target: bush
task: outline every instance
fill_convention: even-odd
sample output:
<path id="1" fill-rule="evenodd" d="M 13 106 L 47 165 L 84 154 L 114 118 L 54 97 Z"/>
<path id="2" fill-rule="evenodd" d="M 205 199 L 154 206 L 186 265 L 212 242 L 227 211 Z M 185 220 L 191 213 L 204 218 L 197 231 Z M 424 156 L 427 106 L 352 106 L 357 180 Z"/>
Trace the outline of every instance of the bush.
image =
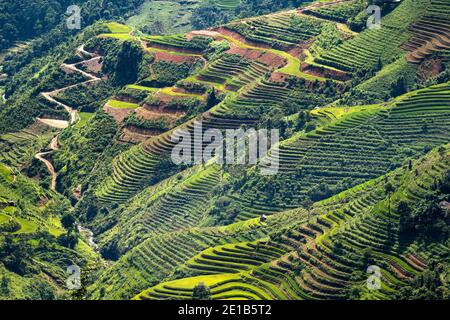
<path id="1" fill-rule="evenodd" d="M 211 295 L 209 287 L 207 286 L 202 282 L 200 283 L 194 287 L 193 291 L 192 300 L 211 300 Z"/>

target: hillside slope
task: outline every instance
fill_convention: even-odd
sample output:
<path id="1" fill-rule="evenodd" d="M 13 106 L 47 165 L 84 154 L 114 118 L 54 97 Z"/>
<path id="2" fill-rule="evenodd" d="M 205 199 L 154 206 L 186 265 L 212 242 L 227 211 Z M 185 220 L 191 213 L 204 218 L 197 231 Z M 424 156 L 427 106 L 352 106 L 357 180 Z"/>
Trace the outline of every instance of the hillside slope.
<path id="1" fill-rule="evenodd" d="M 0 296 L 15 298 L 156 299 L 193 299 L 200 291 L 214 299 L 449 299 L 449 249 L 450 155 L 450 49 L 447 26 L 450 4 L 440 0 L 405 0 L 382 5 L 381 29 L 366 29 L 368 0 L 319 1 L 311 3 L 292 1 L 135 1 L 111 11 L 111 16 L 121 16 L 120 21 L 99 21 L 19 68 L 14 58 L 4 66 L 17 72 L 5 81 L 6 101 L 0 105 L 0 243 L 0 273 L 8 287 Z M 209 162 L 176 165 L 170 157 L 182 134 L 195 132 L 199 122 L 202 135 L 210 129 L 279 129 L 280 140 L 258 164 L 238 165 Z M 76 264 L 88 271 L 80 291 L 65 291 L 66 266 Z M 208 143 L 182 142 L 196 151 L 205 151 Z M 381 286 L 373 289 L 367 281 L 380 272 Z M 273 159 L 280 164 L 275 170 L 267 165 Z M 21 260 L 15 252 L 27 252 Z M 202 30 L 191 30 L 198 22 Z M 31 289 L 33 279 L 40 285 Z"/>

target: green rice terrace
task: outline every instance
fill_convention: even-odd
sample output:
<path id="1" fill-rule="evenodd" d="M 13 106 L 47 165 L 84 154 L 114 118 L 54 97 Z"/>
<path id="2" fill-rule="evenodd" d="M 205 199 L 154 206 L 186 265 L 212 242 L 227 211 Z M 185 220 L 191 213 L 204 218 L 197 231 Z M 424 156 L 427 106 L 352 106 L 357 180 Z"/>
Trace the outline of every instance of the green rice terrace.
<path id="1" fill-rule="evenodd" d="M 220 0 L 132 1 L 130 7 L 99 13 L 100 20 L 92 18 L 82 30 L 49 38 L 43 34 L 26 50 L 5 55 L 0 68 L 0 91 L 3 95 L 0 104 L 0 299 L 245 300 L 421 300 L 450 299 L 450 102 L 450 2 L 443 0 L 405 0 L 394 2 L 361 0 L 280 1 Z M 217 163 L 218 155 L 207 161 L 175 164 L 171 154 L 181 146 L 189 148 L 188 156 L 210 152 L 212 139 L 195 140 L 197 133 L 209 137 L 212 128 L 224 134 L 228 129 L 241 130 L 251 129 L 278 129 L 279 139 L 254 164 Z M 379 5 L 381 20 L 377 28 L 368 28 L 368 5 Z M 68 288 L 69 266 L 82 270 L 78 288 Z M 195 139 L 184 140 L 187 133 Z"/>

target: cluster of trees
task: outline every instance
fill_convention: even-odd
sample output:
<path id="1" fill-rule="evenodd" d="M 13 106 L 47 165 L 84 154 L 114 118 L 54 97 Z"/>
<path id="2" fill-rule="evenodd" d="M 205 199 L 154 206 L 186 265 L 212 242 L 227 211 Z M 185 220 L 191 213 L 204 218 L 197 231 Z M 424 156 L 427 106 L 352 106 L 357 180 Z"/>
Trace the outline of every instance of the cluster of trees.
<path id="1" fill-rule="evenodd" d="M 67 231 L 66 233 L 61 234 L 58 238 L 58 242 L 63 246 L 69 248 L 74 249 L 78 242 L 79 236 L 75 223 L 76 222 L 74 216 L 70 214 L 66 214 L 62 217 L 61 222 L 63 226 Z"/>
<path id="2" fill-rule="evenodd" d="M 89 122 L 89 124 L 79 129 L 73 128 L 64 131 L 60 136 L 60 141 L 63 146 L 58 153 L 53 156 L 53 163 L 58 173 L 57 188 L 68 196 L 72 197 L 70 190 L 79 184 L 83 184 L 88 175 L 94 167 L 97 161 L 111 143 L 118 129 L 114 120 L 100 109 Z"/>
<path id="3" fill-rule="evenodd" d="M 317 36 L 316 40 L 312 46 L 311 45 L 311 50 L 317 52 L 319 55 L 323 51 L 332 49 L 341 44 L 343 40 L 340 33 L 335 24 L 329 23 L 325 23 L 322 28 L 321 33 Z"/>
<path id="4" fill-rule="evenodd" d="M 444 201 L 450 201 L 450 173 L 444 176 L 442 181 L 435 182 L 436 186 L 436 190 L 430 195 L 423 199 L 412 204 L 402 200 L 397 206 L 397 211 L 400 216 L 400 233 L 408 235 L 413 235 L 428 240 L 444 242 L 448 240 L 450 235 L 450 216 L 447 208 L 442 207 L 441 203 Z"/>
<path id="5" fill-rule="evenodd" d="M 0 261 L 9 271 L 14 272 L 20 275 L 24 275 L 35 272 L 31 262 L 31 257 L 33 249 L 26 239 L 16 239 L 12 236 L 6 235 L 4 238 L 3 242 L 0 242 Z"/>
<path id="6" fill-rule="evenodd" d="M 187 63 L 183 63 L 179 64 L 166 61 L 157 61 L 152 65 L 152 69 L 154 73 L 154 77 L 144 81 L 144 83 L 150 86 L 162 87 L 171 86 L 183 79 L 189 76 L 192 71 L 193 65 Z"/>
<path id="7" fill-rule="evenodd" d="M 151 130 L 153 129 L 165 131 L 169 129 L 170 129 L 170 121 L 167 117 L 162 117 L 158 119 L 151 119 L 149 120 L 138 117 L 135 113 L 131 113 L 124 121 L 124 125 L 129 126 L 134 126 L 140 128 Z"/>
<path id="8" fill-rule="evenodd" d="M 118 97 L 118 100 L 123 101 L 132 101 L 136 103 L 143 101 L 149 96 L 150 92 L 148 92 L 144 90 L 132 89 L 133 88 L 124 87 L 117 93 L 116 97 Z"/>
<path id="9" fill-rule="evenodd" d="M 48 91 L 70 84 L 72 84 L 85 79 L 77 73 L 68 74 L 61 71 L 59 65 L 67 58 L 68 54 L 72 54 L 81 41 L 88 40 L 83 37 L 92 37 L 98 30 L 94 27 L 88 29 L 82 36 L 76 39 L 72 39 L 60 45 L 52 48 L 52 54 L 42 58 L 37 58 L 38 54 L 33 45 L 23 53 L 10 56 L 4 61 L 5 71 L 15 76 L 10 77 L 6 85 L 6 94 L 8 101 L 0 111 L 0 132 L 7 132 L 20 130 L 33 122 L 36 117 L 46 112 L 50 112 L 57 109 L 54 105 L 46 106 L 47 100 L 41 98 L 39 94 L 42 91 Z M 59 114 L 66 113 L 61 107 Z"/>
<path id="10" fill-rule="evenodd" d="M 4 7 L 0 7 L 0 25 L 8 30 L 4 30 L 0 29 L 0 38 L 16 40 L 21 39 L 27 39 L 33 36 L 33 41 L 27 50 L 18 55 L 11 55 L 7 58 L 8 62 L 5 71 L 10 74 L 14 73 L 37 57 L 40 57 L 57 47 L 72 36 L 78 34 L 80 30 L 67 28 L 65 11 L 69 5 L 79 5 L 81 16 L 81 30 L 91 25 L 99 20 L 122 19 L 136 10 L 145 0 L 92 0 L 88 1 L 80 0 L 71 1 L 65 0 L 61 1 L 51 0 L 26 0 L 19 2 L 15 2 L 10 1 L 4 2 Z M 7 39 L 4 45 L 9 46 L 12 42 Z"/>
<path id="11" fill-rule="evenodd" d="M 223 196 L 216 200 L 214 207 L 208 212 L 213 218 L 215 222 L 214 225 L 227 225 L 233 223 L 238 215 L 241 211 L 239 204 L 237 204 L 228 197 L 227 196 Z"/>
<path id="12" fill-rule="evenodd" d="M 108 98 L 112 96 L 117 89 L 115 87 L 111 86 L 109 82 L 102 81 L 98 83 L 94 86 L 86 84 L 73 87 L 63 91 L 59 93 L 57 97 L 58 101 L 73 107 L 82 112 L 94 112 L 101 108 L 107 100 Z"/>
<path id="13" fill-rule="evenodd" d="M 20 223 L 16 220 L 12 218 L 9 219 L 9 220 L 3 223 L 0 223 L 0 232 L 9 232 L 11 233 L 19 230 L 21 227 Z"/>
<path id="14" fill-rule="evenodd" d="M 203 83 L 197 82 L 193 82 L 180 80 L 180 81 L 177 82 L 176 86 L 189 92 L 202 94 L 206 92 L 210 86 Z"/>
<path id="15" fill-rule="evenodd" d="M 448 275 L 448 270 L 449 266 L 448 263 L 439 262 L 433 259 L 430 264 L 428 270 L 419 275 L 412 281 L 406 285 L 402 286 L 395 299 L 404 300 L 448 300 L 450 297 L 450 292 L 447 286 L 445 275 Z"/>
<path id="16" fill-rule="evenodd" d="M 53 28 L 64 18 L 67 7 L 73 4 L 79 4 L 81 1 L 63 0 L 25 0 L 23 1 L 2 1 L 0 4 L 0 51 L 13 45 L 15 41 L 28 39 L 49 31 Z"/>
<path id="17" fill-rule="evenodd" d="M 192 300 L 211 300 L 211 295 L 210 288 L 207 286 L 202 282 L 199 283 L 199 284 L 194 287 L 193 291 Z"/>
<path id="18" fill-rule="evenodd" d="M 100 45 L 104 53 L 104 59 L 102 67 L 102 71 L 108 75 L 110 80 L 113 85 L 120 86 L 136 82 L 138 79 L 144 57 L 144 52 L 138 41 L 133 41 L 129 40 L 121 42 L 109 39 L 96 40 L 100 42 Z"/>

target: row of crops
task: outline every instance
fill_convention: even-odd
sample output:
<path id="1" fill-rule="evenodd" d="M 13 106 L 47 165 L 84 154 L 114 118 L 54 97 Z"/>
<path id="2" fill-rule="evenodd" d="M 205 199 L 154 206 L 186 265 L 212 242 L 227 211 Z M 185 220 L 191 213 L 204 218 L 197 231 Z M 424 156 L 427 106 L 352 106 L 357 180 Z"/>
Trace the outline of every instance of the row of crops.
<path id="1" fill-rule="evenodd" d="M 249 40 L 259 43 L 265 44 L 275 48 L 283 49 L 311 39 L 320 33 L 323 23 L 319 20 L 304 16 L 298 16 L 291 12 L 275 14 L 259 18 L 249 19 L 242 22 L 234 23 L 224 26 L 228 29 L 240 34 Z"/>
<path id="2" fill-rule="evenodd" d="M 408 157 L 447 142 L 449 138 L 447 128 L 450 123 L 450 101 L 448 95 L 449 83 L 413 92 L 386 107 L 382 106 L 359 107 L 359 112 L 351 112 L 352 108 L 348 108 L 348 114 L 330 122 L 309 133 L 296 136 L 282 143 L 272 156 L 278 156 L 280 165 L 279 174 L 270 179 L 270 183 L 276 190 L 274 194 L 265 190 L 269 182 L 262 178 L 258 179 L 263 183 L 245 185 L 236 195 L 236 201 L 240 202 L 245 209 L 244 218 L 254 217 L 264 211 L 268 213 L 280 211 L 280 208 L 292 208 L 300 205 L 313 194 L 313 190 L 319 185 L 326 185 L 333 193 L 377 177 L 401 164 Z M 336 113 L 343 109 L 334 108 Z"/>
<path id="3" fill-rule="evenodd" d="M 441 50 L 450 48 L 450 5 L 448 1 L 438 0 L 431 0 L 430 4 L 422 17 L 407 29 L 412 33 L 412 37 L 403 46 L 404 49 L 411 51 L 407 58 L 409 62 L 415 63 L 419 63 L 432 54 Z"/>
<path id="4" fill-rule="evenodd" d="M 410 36 L 407 30 L 408 26 L 416 20 L 427 6 L 428 0 L 415 1 L 405 0 L 392 12 L 381 19 L 381 28 L 369 29 L 362 32 L 356 37 L 315 58 L 315 62 L 325 66 L 334 68 L 348 72 L 353 72 L 362 69 L 376 68 L 378 63 L 384 65 L 396 60 L 405 53 L 399 47 L 408 40 Z"/>
<path id="5" fill-rule="evenodd" d="M 173 272 L 179 275 L 190 273 L 188 269 L 176 271 L 180 266 L 194 257 L 205 249 L 221 244 L 251 241 L 266 237 L 269 232 L 291 223 L 298 219 L 298 212 L 288 212 L 270 218 L 265 223 L 261 223 L 259 219 L 255 219 L 222 227 L 186 228 L 163 234 L 150 234 L 147 239 L 139 244 L 129 248 L 127 252 L 109 269 L 104 272 L 99 280 L 92 288 L 93 296 L 98 296 L 101 292 L 100 287 L 107 286 L 106 298 L 130 298 L 135 294 L 158 283 L 158 279 L 162 279 L 166 277 L 172 277 Z"/>
<path id="6" fill-rule="evenodd" d="M 36 152 L 42 149 L 54 134 L 54 131 L 49 127 L 38 122 L 29 127 L 18 132 L 10 133 L 0 136 L 0 161 L 6 164 L 17 168 L 21 168 L 25 164 L 30 162 L 33 158 Z"/>
<path id="7" fill-rule="evenodd" d="M 439 245 L 432 247 L 426 257 L 421 257 L 412 252 L 417 248 L 417 244 L 405 242 L 398 236 L 399 214 L 393 209 L 395 204 L 402 200 L 416 200 L 426 197 L 432 187 L 433 181 L 440 178 L 450 167 L 448 149 L 434 152 L 428 157 L 420 160 L 409 170 L 402 167 L 386 177 L 399 188 L 388 201 L 382 178 L 376 179 L 313 206 L 314 217 L 309 223 L 292 225 L 283 230 L 280 237 L 264 238 L 260 240 L 214 246 L 203 251 L 187 261 L 184 265 L 187 270 L 193 270 L 195 276 L 161 283 L 137 295 L 136 299 L 191 299 L 194 287 L 200 283 L 209 286 L 212 299 L 236 298 L 253 300 L 262 299 L 340 299 L 347 298 L 351 287 L 359 287 L 362 298 L 381 299 L 394 296 L 401 286 L 426 268 L 425 258 L 431 255 L 437 255 L 446 250 Z M 367 289 L 364 276 L 367 266 L 373 264 L 380 268 L 381 276 L 381 285 L 376 291 Z M 419 176 L 414 172 L 420 172 Z"/>

